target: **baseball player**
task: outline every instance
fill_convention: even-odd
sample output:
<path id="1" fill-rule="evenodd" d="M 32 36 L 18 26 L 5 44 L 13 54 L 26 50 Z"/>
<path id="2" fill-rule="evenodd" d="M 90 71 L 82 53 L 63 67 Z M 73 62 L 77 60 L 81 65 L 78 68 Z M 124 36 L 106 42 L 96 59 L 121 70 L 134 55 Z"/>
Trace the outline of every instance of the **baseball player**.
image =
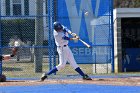
<path id="1" fill-rule="evenodd" d="M 0 55 L 0 61 L 5 60 L 9 60 L 10 58 L 15 56 L 17 51 L 18 51 L 18 48 L 16 47 L 15 46 L 12 50 L 12 54 L 6 55 Z"/>
<path id="2" fill-rule="evenodd" d="M 0 61 L 5 60 L 9 60 L 10 58 L 15 56 L 17 52 L 20 45 L 20 43 L 16 41 L 14 43 L 14 47 L 12 49 L 12 54 L 6 55 L 0 55 Z"/>
<path id="3" fill-rule="evenodd" d="M 41 78 L 40 81 L 44 81 L 47 77 L 47 76 L 60 70 L 65 67 L 67 60 L 70 64 L 75 70 L 76 71 L 83 77 L 83 80 L 92 80 L 88 75 L 83 72 L 77 64 L 71 51 L 68 45 L 68 42 L 71 40 L 77 40 L 80 38 L 74 33 L 73 33 L 68 29 L 62 25 L 58 22 L 54 22 L 54 34 L 53 32 L 55 41 L 57 47 L 57 51 L 59 55 L 59 64 L 51 70 L 49 72 L 43 73 Z M 73 37 L 74 38 L 69 38 L 69 35 L 67 34 L 71 34 Z"/>

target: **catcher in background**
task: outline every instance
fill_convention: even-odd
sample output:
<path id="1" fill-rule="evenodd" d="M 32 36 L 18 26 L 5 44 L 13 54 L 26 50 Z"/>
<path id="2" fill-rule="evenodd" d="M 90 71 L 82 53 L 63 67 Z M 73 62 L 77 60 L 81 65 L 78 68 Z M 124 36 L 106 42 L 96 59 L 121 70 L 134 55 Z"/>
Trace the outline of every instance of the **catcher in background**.
<path id="1" fill-rule="evenodd" d="M 5 60 L 9 60 L 10 58 L 15 56 L 17 52 L 20 45 L 18 41 L 15 41 L 14 43 L 14 47 L 12 49 L 12 54 L 6 55 L 0 55 L 0 61 Z"/>
<path id="2" fill-rule="evenodd" d="M 12 49 L 12 53 L 8 55 L 0 55 L 0 61 L 5 60 L 9 60 L 10 58 L 15 56 L 17 52 L 20 45 L 18 41 L 15 41 L 14 43 L 14 47 Z M 3 73 L 1 76 L 0 74 L 0 82 L 5 82 L 6 81 L 6 77 Z"/>
<path id="3" fill-rule="evenodd" d="M 0 55 L 0 61 L 5 60 L 9 60 L 10 58 L 15 56 L 18 50 L 17 46 L 16 48 L 15 46 L 13 49 L 12 47 L 12 54 L 6 55 Z"/>
<path id="4" fill-rule="evenodd" d="M 77 64 L 71 51 L 68 45 L 68 42 L 71 40 L 77 40 L 80 38 L 74 33 L 73 33 L 68 29 L 62 25 L 58 22 L 54 22 L 54 34 L 53 32 L 55 41 L 57 47 L 57 51 L 59 55 L 59 62 L 58 66 L 54 67 L 53 69 L 46 73 L 43 73 L 42 77 L 41 77 L 40 81 L 44 81 L 47 77 L 47 76 L 60 70 L 64 68 L 66 64 L 67 60 L 70 64 L 75 70 L 77 72 L 83 77 L 83 80 L 93 80 L 86 74 L 85 74 Z M 70 34 L 74 37 L 72 38 L 70 38 L 68 34 Z"/>

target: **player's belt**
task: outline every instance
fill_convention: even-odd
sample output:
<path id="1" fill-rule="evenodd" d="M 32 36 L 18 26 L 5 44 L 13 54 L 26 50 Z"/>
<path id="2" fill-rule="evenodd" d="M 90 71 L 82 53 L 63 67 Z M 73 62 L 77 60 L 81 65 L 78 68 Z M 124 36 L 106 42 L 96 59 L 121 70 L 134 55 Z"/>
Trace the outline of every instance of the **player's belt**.
<path id="1" fill-rule="evenodd" d="M 59 47 L 66 47 L 68 45 L 64 45 L 62 46 L 56 46 Z"/>
<path id="2" fill-rule="evenodd" d="M 65 48 L 67 45 L 64 45 Z"/>

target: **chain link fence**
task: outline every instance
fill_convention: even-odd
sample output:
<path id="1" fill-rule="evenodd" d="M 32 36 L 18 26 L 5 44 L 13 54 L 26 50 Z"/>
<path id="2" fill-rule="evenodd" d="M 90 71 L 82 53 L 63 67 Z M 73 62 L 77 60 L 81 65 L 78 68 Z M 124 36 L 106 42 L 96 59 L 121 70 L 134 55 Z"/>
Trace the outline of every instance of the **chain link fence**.
<path id="1" fill-rule="evenodd" d="M 77 62 L 84 72 L 91 75 L 95 74 L 99 71 L 99 72 L 108 73 L 111 71 L 111 67 L 113 62 L 113 58 L 112 54 L 113 52 L 112 33 L 112 8 L 113 0 L 107 0 L 104 1 L 100 0 L 89 0 L 87 5 L 83 5 L 86 0 L 81 0 L 81 3 L 79 0 L 74 2 L 69 0 L 31 0 L 33 1 L 27 0 L 12 0 L 10 3 L 10 0 L 1 0 L 1 14 L 0 18 L 1 26 L 1 50 L 2 50 L 1 54 L 6 55 L 11 54 L 13 45 L 14 45 L 14 41 L 20 42 L 20 47 L 17 55 L 9 60 L 2 60 L 2 73 L 6 75 L 7 77 L 12 78 L 39 78 L 43 72 L 45 72 L 51 69 L 59 63 L 53 36 L 53 28 L 52 26 L 54 21 L 59 21 L 64 24 L 70 29 L 74 32 L 78 34 L 83 40 L 89 43 L 93 47 L 90 49 L 86 48 L 82 43 L 76 43 L 74 42 L 70 43 L 70 46 Z M 61 76 L 62 77 L 72 77 L 78 74 L 72 69 L 68 63 L 65 68 L 54 75 L 50 76 L 53 78 Z M 97 20 L 92 20 L 96 17 Z M 110 4 L 107 7 L 106 4 Z M 77 16 L 73 15 L 77 13 Z M 100 22 L 102 24 L 97 24 Z M 85 30 L 86 32 L 81 32 Z M 73 10 L 70 9 L 75 9 Z"/>

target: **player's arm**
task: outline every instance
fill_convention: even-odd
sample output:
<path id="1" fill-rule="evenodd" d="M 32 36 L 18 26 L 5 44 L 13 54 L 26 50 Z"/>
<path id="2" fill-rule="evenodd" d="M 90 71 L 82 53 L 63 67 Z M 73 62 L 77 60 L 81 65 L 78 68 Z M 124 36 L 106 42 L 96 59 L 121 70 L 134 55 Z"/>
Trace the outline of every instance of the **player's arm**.
<path id="1" fill-rule="evenodd" d="M 12 49 L 12 53 L 7 55 L 2 55 L 0 56 L 0 60 L 9 60 L 10 58 L 15 56 L 16 55 L 20 45 L 21 44 L 17 41 L 15 41 L 14 46 Z"/>
<path id="2" fill-rule="evenodd" d="M 9 56 L 13 57 L 17 54 L 18 48 L 19 47 L 16 47 L 12 48 L 12 54 Z"/>
<path id="3" fill-rule="evenodd" d="M 15 46 L 13 49 L 12 47 L 12 54 L 6 55 L 4 55 L 0 56 L 0 60 L 9 60 L 10 58 L 15 56 L 18 50 L 17 46 L 16 48 Z"/>
<path id="4" fill-rule="evenodd" d="M 68 33 L 69 34 L 73 36 L 74 37 L 70 38 L 64 35 L 62 38 L 62 39 L 67 40 L 78 40 L 79 38 L 76 34 L 71 32 L 70 30 L 65 27 L 63 27 L 63 31 Z"/>
<path id="5" fill-rule="evenodd" d="M 77 33 L 72 33 L 72 31 L 66 28 L 64 28 L 64 32 L 66 32 L 74 37 L 78 36 L 75 34 Z"/>
<path id="6" fill-rule="evenodd" d="M 9 56 L 14 57 L 16 55 L 20 45 L 20 42 L 19 41 L 15 41 L 14 43 L 14 47 L 12 49 L 12 54 Z"/>
<path id="7" fill-rule="evenodd" d="M 77 36 L 70 38 L 64 35 L 62 38 L 62 39 L 67 40 L 78 40 L 80 38 Z"/>

